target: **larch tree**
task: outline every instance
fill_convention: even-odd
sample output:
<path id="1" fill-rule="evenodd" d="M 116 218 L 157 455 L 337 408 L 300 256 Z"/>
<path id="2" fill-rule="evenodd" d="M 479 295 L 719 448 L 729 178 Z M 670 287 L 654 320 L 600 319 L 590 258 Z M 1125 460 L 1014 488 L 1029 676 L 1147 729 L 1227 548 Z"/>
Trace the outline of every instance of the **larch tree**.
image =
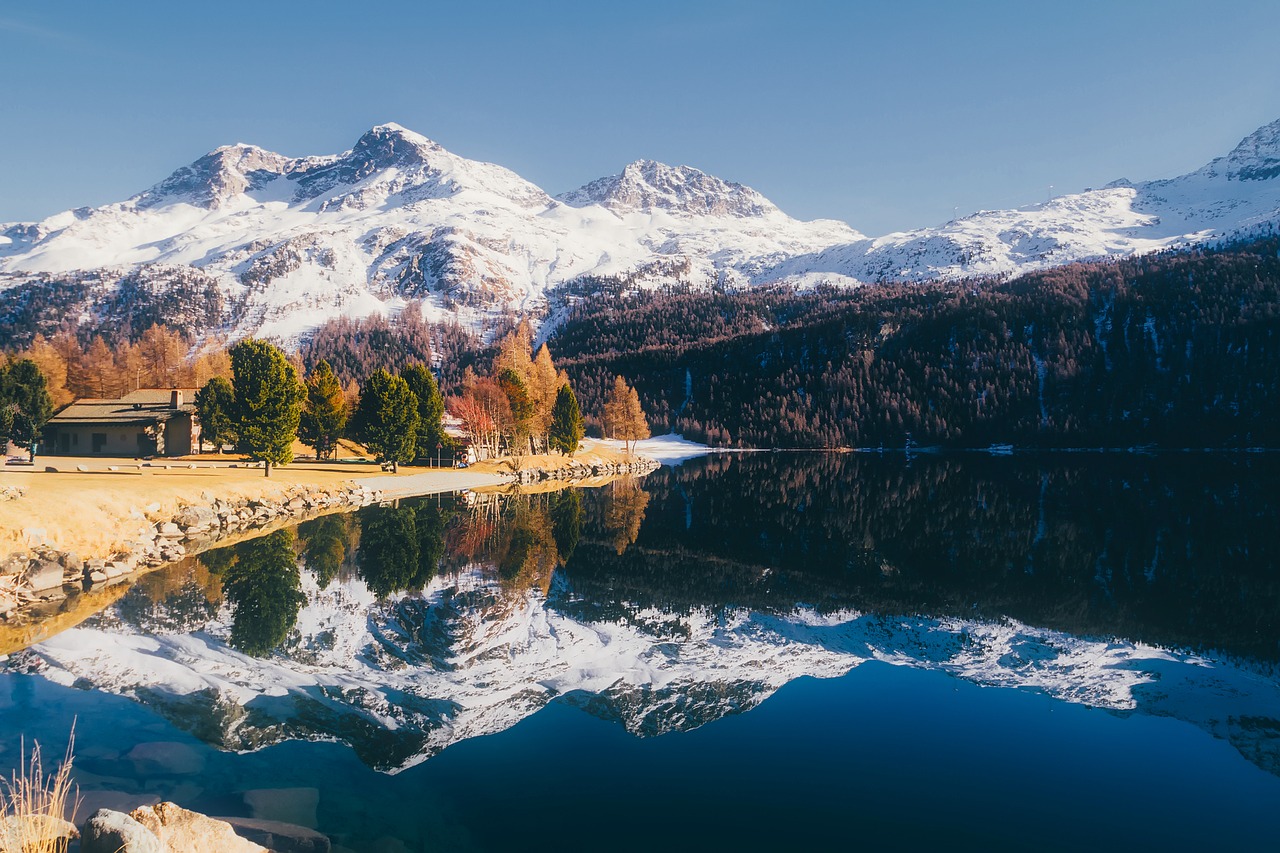
<path id="1" fill-rule="evenodd" d="M 195 401 L 200 427 L 200 442 L 202 450 L 205 441 L 211 442 L 217 453 L 221 453 L 223 446 L 236 441 L 235 423 L 233 414 L 235 409 L 235 391 L 230 381 L 221 376 L 210 379 L 196 394 Z"/>
<path id="2" fill-rule="evenodd" d="M 358 439 L 372 452 L 379 463 L 390 463 L 393 471 L 398 471 L 398 464 L 414 460 L 417 448 L 418 400 L 402 377 L 390 375 L 386 370 L 378 369 L 361 386 L 361 394 L 354 421 L 354 428 Z"/>
<path id="3" fill-rule="evenodd" d="M 265 462 L 265 476 L 269 477 L 272 465 L 288 464 L 293 459 L 292 446 L 297 436 L 305 390 L 294 367 L 280 349 L 265 341 L 243 340 L 231 349 L 237 448 L 253 460 Z"/>
<path id="4" fill-rule="evenodd" d="M 576 396 L 569 384 L 565 383 L 560 387 L 554 403 L 549 430 L 549 442 L 550 448 L 572 457 L 577 450 L 585 433 L 584 422 Z"/>
<path id="5" fill-rule="evenodd" d="M 421 459 L 427 459 L 448 443 L 443 427 L 444 401 L 435 378 L 430 368 L 423 364 L 417 363 L 408 365 L 402 369 L 401 375 L 418 401 L 419 423 L 417 433 L 417 456 Z"/>
<path id="6" fill-rule="evenodd" d="M 303 443 L 315 450 L 317 459 L 324 460 L 332 457 L 345 430 L 348 418 L 348 412 L 345 395 L 342 387 L 327 361 L 322 359 L 315 366 L 306 381 L 307 394 L 299 426 L 299 436 Z"/>
<path id="7" fill-rule="evenodd" d="M 74 396 L 68 387 L 68 362 L 56 346 L 42 335 L 38 333 L 20 356 L 36 363 L 45 377 L 51 401 L 55 410 L 60 408 L 71 402 Z"/>
<path id="8" fill-rule="evenodd" d="M 605 404 L 603 421 L 605 430 L 611 437 L 623 441 L 625 452 L 630 455 L 634 451 L 635 443 L 650 436 L 650 430 L 636 391 L 620 376 L 616 376 L 613 389 Z"/>
<path id="9" fill-rule="evenodd" d="M 153 324 L 142 335 L 137 343 L 145 384 L 150 387 L 157 388 L 177 387 L 183 383 L 186 364 L 186 357 L 189 345 L 185 337 L 179 332 L 159 324 Z"/>

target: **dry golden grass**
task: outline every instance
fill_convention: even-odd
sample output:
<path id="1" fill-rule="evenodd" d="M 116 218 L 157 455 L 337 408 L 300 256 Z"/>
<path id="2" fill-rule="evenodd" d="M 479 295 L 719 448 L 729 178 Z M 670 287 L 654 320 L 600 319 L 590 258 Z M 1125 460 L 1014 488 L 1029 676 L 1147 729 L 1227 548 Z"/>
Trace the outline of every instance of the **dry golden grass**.
<path id="1" fill-rule="evenodd" d="M 572 459 L 557 453 L 521 456 L 518 468 L 514 460 L 510 458 L 482 461 L 470 466 L 468 470 L 480 473 L 510 473 L 515 471 L 536 468 L 549 470 L 564 467 L 576 463 L 590 466 L 600 464 L 615 464 L 638 461 L 641 457 L 637 455 L 628 455 L 612 446 L 586 438 Z"/>
<path id="2" fill-rule="evenodd" d="M 83 557 L 107 556 L 137 538 L 141 529 L 158 520 L 168 520 L 183 506 L 208 503 L 210 498 L 235 499 L 261 499 L 283 495 L 291 486 L 338 487 L 354 479 L 382 475 L 380 467 L 371 463 L 302 463 L 275 468 L 267 479 L 260 468 L 225 468 L 231 460 L 224 456 L 219 468 L 201 461 L 193 471 L 183 462 L 138 469 L 132 460 L 65 458 L 44 460 L 60 472 L 48 473 L 40 463 L 34 469 L 6 468 L 0 471 L 0 483 L 24 486 L 27 495 L 19 499 L 0 503 L 0 556 L 19 550 L 28 545 L 26 530 L 43 531 L 44 540 L 57 549 L 77 553 Z M 84 473 L 76 471 L 77 464 L 92 469 Z M 112 474 L 107 466 L 116 464 L 121 470 Z"/>
<path id="3" fill-rule="evenodd" d="M 28 755 L 24 744 L 19 767 L 9 779 L 0 780 L 0 850 L 15 853 L 65 853 L 70 839 L 65 815 L 75 813 L 79 799 L 70 778 L 75 735 L 73 727 L 64 758 L 55 772 L 46 775 L 44 771 L 40 746 L 36 742 Z"/>

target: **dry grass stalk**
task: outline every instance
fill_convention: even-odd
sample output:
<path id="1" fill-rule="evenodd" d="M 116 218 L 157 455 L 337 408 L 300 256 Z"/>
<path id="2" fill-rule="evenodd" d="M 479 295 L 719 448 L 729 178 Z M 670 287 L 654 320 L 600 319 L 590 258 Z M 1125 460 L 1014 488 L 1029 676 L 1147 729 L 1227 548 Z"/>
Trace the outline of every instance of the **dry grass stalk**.
<path id="1" fill-rule="evenodd" d="M 71 778 L 74 738 L 74 725 L 65 755 L 55 772 L 45 775 L 40 745 L 35 742 L 29 756 L 23 742 L 20 764 L 9 779 L 0 779 L 0 853 L 66 853 L 70 839 L 65 816 L 74 813 L 80 799 Z"/>

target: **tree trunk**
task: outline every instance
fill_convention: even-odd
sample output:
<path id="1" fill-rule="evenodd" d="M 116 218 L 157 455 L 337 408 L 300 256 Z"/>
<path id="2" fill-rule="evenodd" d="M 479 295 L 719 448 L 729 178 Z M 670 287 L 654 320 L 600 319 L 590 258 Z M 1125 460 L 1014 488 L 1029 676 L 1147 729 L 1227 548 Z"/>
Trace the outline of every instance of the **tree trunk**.
<path id="1" fill-rule="evenodd" d="M 391 470 L 393 474 L 398 473 L 398 461 L 393 459 L 392 462 Z"/>
<path id="2" fill-rule="evenodd" d="M 264 462 L 264 476 L 270 479 L 271 473 L 271 463 L 269 460 Z"/>

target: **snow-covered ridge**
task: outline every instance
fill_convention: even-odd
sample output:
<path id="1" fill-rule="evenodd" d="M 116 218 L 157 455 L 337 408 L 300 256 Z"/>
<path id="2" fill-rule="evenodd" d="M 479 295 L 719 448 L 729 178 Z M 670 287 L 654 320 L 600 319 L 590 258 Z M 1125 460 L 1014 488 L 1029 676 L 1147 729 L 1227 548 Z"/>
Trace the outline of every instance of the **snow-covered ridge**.
<path id="1" fill-rule="evenodd" d="M 753 189 L 691 168 L 642 160 L 557 198 L 501 166 L 468 160 L 397 124 L 376 125 L 341 154 L 291 158 L 244 143 L 218 148 L 128 201 L 60 213 L 38 223 L 0 224 L 0 289 L 47 287 L 88 276 L 103 284 L 69 310 L 87 323 L 106 323 L 111 283 L 153 268 L 187 269 L 215 282 L 222 307 L 194 330 L 295 339 L 329 318 L 397 312 L 410 301 L 421 302 L 429 319 L 453 317 L 475 324 L 493 312 L 509 310 L 540 317 L 557 287 L 617 275 L 636 285 L 747 286 L 778 281 L 856 283 L 1014 274 L 1079 260 L 1136 254 L 1267 226 L 1280 220 L 1280 127 L 1279 120 L 1247 136 L 1232 152 L 1180 178 L 1135 183 L 1125 180 L 1014 210 L 984 211 L 940 225 L 871 238 L 838 221 L 795 221 Z"/>
<path id="2" fill-rule="evenodd" d="M 265 660 L 248 657 L 229 647 L 229 609 L 210 617 L 204 612 L 175 630 L 175 619 L 140 628 L 108 613 L 35 647 L 36 668 L 49 680 L 135 697 L 186 726 L 217 733 L 218 746 L 245 751 L 288 739 L 345 740 L 390 772 L 424 761 L 457 741 L 507 729 L 558 696 L 617 722 L 637 736 L 689 729 L 752 708 L 797 676 L 837 677 L 868 661 L 939 671 L 982 685 L 1042 692 L 1060 700 L 1127 712 L 1177 717 L 1230 741 L 1269 772 L 1280 773 L 1269 751 L 1253 749 L 1280 702 L 1277 678 L 1231 664 L 1120 641 L 1091 640 L 1008 621 L 988 622 L 843 612 L 825 615 L 803 608 L 784 614 L 749 611 L 671 613 L 638 611 L 616 621 L 581 620 L 561 611 L 556 602 L 571 599 L 573 591 L 554 585 L 550 596 L 502 589 L 491 571 L 477 570 L 433 582 L 426 592 L 380 603 L 358 579 L 318 589 L 309 572 L 302 575 L 308 601 L 285 648 Z"/>

